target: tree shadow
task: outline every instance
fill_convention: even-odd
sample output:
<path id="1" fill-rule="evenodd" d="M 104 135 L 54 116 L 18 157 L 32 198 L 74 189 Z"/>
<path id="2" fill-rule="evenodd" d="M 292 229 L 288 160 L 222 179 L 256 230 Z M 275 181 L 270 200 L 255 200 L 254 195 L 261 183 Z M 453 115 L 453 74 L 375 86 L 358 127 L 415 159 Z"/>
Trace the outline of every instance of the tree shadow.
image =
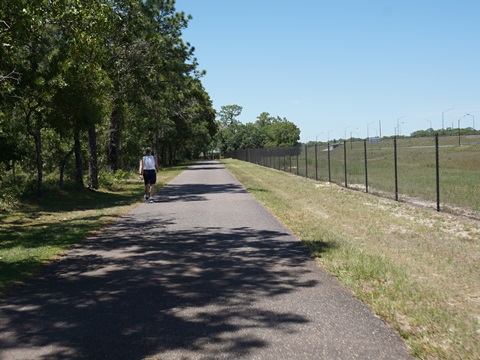
<path id="1" fill-rule="evenodd" d="M 201 166 L 204 165 L 209 165 L 200 163 L 198 165 L 194 165 L 189 167 L 188 170 L 224 170 L 225 168 L 225 166 L 218 164 L 214 164 L 207 166 Z"/>
<path id="2" fill-rule="evenodd" d="M 207 200 L 207 195 L 230 193 L 230 194 L 234 193 L 247 194 L 247 191 L 240 185 L 232 183 L 228 184 L 170 184 L 157 193 L 158 196 L 154 202 L 174 202 L 179 201 L 183 202 L 198 201 L 203 201 Z"/>
<path id="3" fill-rule="evenodd" d="M 327 242 L 320 240 L 303 240 L 302 243 L 308 248 L 309 248 L 311 253 L 313 257 L 321 257 L 323 253 L 324 253 L 330 250 L 330 249 L 334 249 L 338 248 L 338 245 L 332 242 Z"/>
<path id="4" fill-rule="evenodd" d="M 92 231 L 98 228 L 99 222 L 105 222 L 114 218 L 109 216 L 98 215 L 96 216 L 85 216 L 81 218 L 58 221 L 44 222 L 36 224 L 15 224 L 3 229 L 0 233 L 0 246 L 3 250 L 7 250 L 8 261 L 0 257 L 0 295 L 11 286 L 14 281 L 21 281 L 30 274 L 37 271 L 40 266 L 44 265 L 51 248 L 66 248 L 84 238 Z"/>
<path id="5" fill-rule="evenodd" d="M 39 359 L 104 358 L 123 358 L 138 359 L 158 354 L 201 350 L 204 358 L 212 358 L 220 354 L 235 357 L 247 356 L 256 349 L 268 346 L 268 340 L 242 331 L 251 328 L 273 329 L 285 333 L 294 331 L 293 326 L 308 323 L 307 318 L 296 313 L 258 306 L 260 299 L 277 297 L 317 285 L 317 280 L 303 280 L 306 269 L 302 265 L 309 260 L 308 251 L 298 243 L 284 239 L 287 233 L 241 227 L 232 230 L 215 227 L 171 232 L 166 227 L 174 222 L 170 219 L 148 220 L 127 216 L 108 228 L 83 242 L 60 261 L 46 268 L 36 277 L 31 279 L 0 303 L 0 354 L 7 358 L 24 355 L 18 348 L 38 350 L 34 357 Z"/>

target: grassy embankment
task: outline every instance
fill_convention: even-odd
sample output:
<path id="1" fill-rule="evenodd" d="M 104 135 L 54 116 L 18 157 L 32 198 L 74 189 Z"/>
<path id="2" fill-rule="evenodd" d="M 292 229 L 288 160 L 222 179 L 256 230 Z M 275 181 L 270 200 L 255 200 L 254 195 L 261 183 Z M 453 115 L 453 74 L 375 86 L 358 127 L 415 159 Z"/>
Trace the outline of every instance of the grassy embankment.
<path id="1" fill-rule="evenodd" d="M 0 294 L 10 285 L 21 280 L 47 262 L 58 257 L 70 246 L 86 238 L 90 233 L 99 229 L 128 211 L 139 203 L 142 198 L 143 190 L 143 181 L 139 180 L 137 176 L 132 174 L 130 178 L 114 180 L 108 190 L 91 191 L 86 189 L 68 192 L 58 192 L 42 200 L 29 203 L 21 203 L 10 209 L 0 212 Z M 169 182 L 181 172 L 185 167 L 180 166 L 165 169 L 158 173 L 156 190 L 160 189 L 162 185 Z"/>
<path id="2" fill-rule="evenodd" d="M 416 357 L 427 359 L 480 359 L 480 225 L 478 221 L 461 218 L 380 198 L 356 191 L 347 190 L 332 184 L 322 183 L 239 161 L 225 160 L 227 167 L 259 201 L 267 207 L 298 237 L 309 247 L 319 264 L 336 276 L 388 323 L 402 335 Z"/>
<path id="3" fill-rule="evenodd" d="M 458 137 L 439 137 L 440 185 L 440 198 L 442 210 L 472 216 L 480 220 L 480 196 L 478 192 L 478 181 L 480 170 L 480 138 L 464 136 L 462 140 L 462 146 L 458 146 Z M 436 167 L 435 144 L 434 138 L 402 138 L 397 141 L 398 180 L 399 199 L 407 202 L 420 203 L 425 206 L 436 208 Z M 369 192 L 394 198 L 395 190 L 394 163 L 394 145 L 392 139 L 386 139 L 377 144 L 367 144 L 367 159 Z M 346 143 L 347 161 L 347 186 L 365 190 L 365 158 L 364 146 L 363 142 Z M 325 146 L 318 146 L 317 162 L 318 170 L 315 170 L 315 156 L 314 147 L 308 147 L 308 158 L 305 162 L 305 148 L 300 149 L 298 164 L 298 175 L 305 176 L 307 164 L 308 166 L 307 176 L 313 179 L 317 175 L 320 180 L 328 180 L 328 154 L 325 150 Z M 344 171 L 344 148 L 342 144 L 330 152 L 332 182 L 344 185 L 345 180 Z M 290 172 L 290 158 L 276 160 L 280 169 Z M 294 157 L 292 173 L 297 173 L 296 162 Z"/>

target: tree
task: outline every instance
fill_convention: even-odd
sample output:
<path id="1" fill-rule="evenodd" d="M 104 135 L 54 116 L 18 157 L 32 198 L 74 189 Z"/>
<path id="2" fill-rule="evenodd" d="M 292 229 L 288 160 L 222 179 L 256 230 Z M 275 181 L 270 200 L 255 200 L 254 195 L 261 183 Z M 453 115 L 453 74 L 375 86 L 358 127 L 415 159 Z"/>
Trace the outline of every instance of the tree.
<path id="1" fill-rule="evenodd" d="M 268 138 L 266 145 L 268 147 L 287 147 L 299 145 L 298 144 L 300 137 L 300 129 L 293 123 L 284 118 L 277 117 L 271 124 L 266 127 L 266 131 Z"/>
<path id="2" fill-rule="evenodd" d="M 2 18 L 0 22 L 4 25 L 1 42 L 3 43 L 1 73 L 18 74 L 18 81 L 13 87 L 11 81 L 7 87 L 8 95 L 1 104 L 13 110 L 13 115 L 22 117 L 28 134 L 33 138 L 35 145 L 37 177 L 37 196 L 43 196 L 43 184 L 42 131 L 47 125 L 45 120 L 48 114 L 48 104 L 55 90 L 55 85 L 58 81 L 58 63 L 56 59 L 59 53 L 59 49 L 56 45 L 58 28 L 47 3 L 43 2 L 34 2 L 19 1 L 8 4 L 1 2 L 0 11 Z"/>
<path id="3" fill-rule="evenodd" d="M 259 127 L 256 123 L 248 123 L 242 128 L 242 132 L 240 148 L 245 149 L 252 149 L 261 148 L 265 147 L 267 136 L 263 128 Z"/>
<path id="4" fill-rule="evenodd" d="M 254 123 L 260 128 L 265 128 L 270 125 L 275 121 L 275 117 L 269 116 L 271 115 L 267 112 L 263 112 L 257 117 L 257 121 Z"/>
<path id="5" fill-rule="evenodd" d="M 264 112 L 259 115 L 255 123 L 248 123 L 245 125 L 236 119 L 241 113 L 242 107 L 235 105 L 221 106 L 218 123 L 220 128 L 215 138 L 215 145 L 223 152 L 227 152 L 239 149 L 273 147 L 289 147 L 298 145 L 300 134 L 300 129 L 293 123 L 284 118 L 270 116 L 269 112 Z"/>
<path id="6" fill-rule="evenodd" d="M 24 172 L 37 172 L 37 194 L 42 195 L 44 172 L 49 175 L 59 170 L 61 187 L 66 169 L 75 175 L 76 182 L 83 186 L 86 159 L 89 171 L 88 181 L 91 188 L 98 188 L 98 170 L 102 165 L 114 171 L 120 168 L 135 166 L 141 146 L 154 143 L 157 155 L 161 152 L 168 161 L 175 161 L 178 156 L 192 156 L 206 151 L 217 130 L 215 114 L 211 101 L 200 80 L 205 72 L 197 70 L 198 64 L 193 56 L 194 48 L 182 40 L 181 35 L 190 17 L 176 11 L 174 0 L 91 0 L 86 7 L 84 0 L 39 1 L 9 0 L 0 3 L 0 135 L 3 144 L 12 144 L 19 139 L 24 150 L 20 163 Z M 14 152 L 4 151 L 1 159 L 7 162 L 17 159 Z M 3 165 L 0 169 L 0 181 L 7 168 Z M 69 163 L 75 153 L 75 167 Z"/>
<path id="7" fill-rule="evenodd" d="M 221 109 L 218 114 L 219 120 L 221 126 L 228 126 L 234 123 L 238 123 L 239 122 L 236 118 L 241 114 L 243 108 L 241 106 L 235 105 L 228 105 L 226 106 L 222 106 Z"/>
<path id="8" fill-rule="evenodd" d="M 239 120 L 235 119 L 241 114 L 242 107 L 237 105 L 229 105 L 225 106 L 222 106 L 218 114 L 218 125 L 219 129 L 214 140 L 217 148 L 219 148 L 222 152 L 226 152 L 240 149 L 242 141 L 241 137 L 243 132 L 242 131 L 243 124 Z"/>
<path id="9" fill-rule="evenodd" d="M 187 64 L 193 53 L 193 48 L 181 41 L 181 31 L 187 26 L 189 17 L 175 11 L 175 1 L 148 0 L 143 2 L 132 0 L 112 0 L 113 6 L 116 16 L 115 31 L 107 38 L 107 47 L 110 55 L 108 65 L 109 75 L 113 82 L 115 91 L 109 125 L 108 167 L 114 172 L 120 165 L 120 154 L 125 118 L 125 104 L 134 109 L 138 109 L 151 106 L 148 119 L 158 121 L 155 130 L 157 138 L 167 121 L 168 111 L 158 109 L 168 104 L 161 97 L 172 88 L 167 84 L 174 84 L 182 81 L 187 73 L 194 70 L 195 64 Z"/>

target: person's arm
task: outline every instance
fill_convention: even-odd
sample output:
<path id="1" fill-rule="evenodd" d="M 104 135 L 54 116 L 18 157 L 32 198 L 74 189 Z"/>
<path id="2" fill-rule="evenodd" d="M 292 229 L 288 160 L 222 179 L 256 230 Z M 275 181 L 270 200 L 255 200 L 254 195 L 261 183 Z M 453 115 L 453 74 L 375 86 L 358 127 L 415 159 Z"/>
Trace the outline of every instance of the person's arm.
<path id="1" fill-rule="evenodd" d="M 143 156 L 140 160 L 139 167 L 139 175 L 142 175 L 143 173 Z"/>
<path id="2" fill-rule="evenodd" d="M 155 162 L 155 166 L 157 173 L 159 171 L 159 167 L 157 158 L 158 157 L 154 156 Z"/>

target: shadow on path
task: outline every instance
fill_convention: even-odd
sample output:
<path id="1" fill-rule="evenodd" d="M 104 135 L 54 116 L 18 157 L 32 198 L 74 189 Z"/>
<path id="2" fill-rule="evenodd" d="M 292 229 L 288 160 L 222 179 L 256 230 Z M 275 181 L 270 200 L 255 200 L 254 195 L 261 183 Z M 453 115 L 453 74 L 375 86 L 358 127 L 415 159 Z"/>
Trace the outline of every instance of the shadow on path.
<path id="1" fill-rule="evenodd" d="M 242 336 L 241 330 L 249 327 L 274 329 L 285 332 L 292 331 L 290 325 L 306 323 L 306 319 L 294 313 L 268 310 L 254 305 L 259 298 L 280 296 L 300 288 L 316 286 L 316 281 L 301 281 L 300 276 L 306 271 L 301 265 L 309 258 L 300 244 L 278 240 L 286 234 L 274 231 L 258 231 L 246 227 L 233 229 L 209 228 L 172 233 L 163 230 L 171 221 L 165 220 L 153 223 L 130 216 L 124 218 L 95 237 L 87 240 L 60 261 L 47 268 L 44 273 L 20 287 L 8 298 L 8 302 L 0 303 L 0 356 L 3 350 L 14 356 L 17 348 L 37 349 L 42 359 L 101 358 L 120 358 L 137 359 L 171 350 L 200 350 L 204 343 L 217 343 L 215 353 L 202 353 L 206 357 L 218 355 L 245 356 L 255 349 L 266 346 L 266 341 L 251 334 Z"/>
<path id="2" fill-rule="evenodd" d="M 159 192 L 155 202 L 169 202 L 180 201 L 184 202 L 193 201 L 203 201 L 207 200 L 206 196 L 213 194 L 247 194 L 247 191 L 241 186 L 234 184 L 170 184 Z"/>

